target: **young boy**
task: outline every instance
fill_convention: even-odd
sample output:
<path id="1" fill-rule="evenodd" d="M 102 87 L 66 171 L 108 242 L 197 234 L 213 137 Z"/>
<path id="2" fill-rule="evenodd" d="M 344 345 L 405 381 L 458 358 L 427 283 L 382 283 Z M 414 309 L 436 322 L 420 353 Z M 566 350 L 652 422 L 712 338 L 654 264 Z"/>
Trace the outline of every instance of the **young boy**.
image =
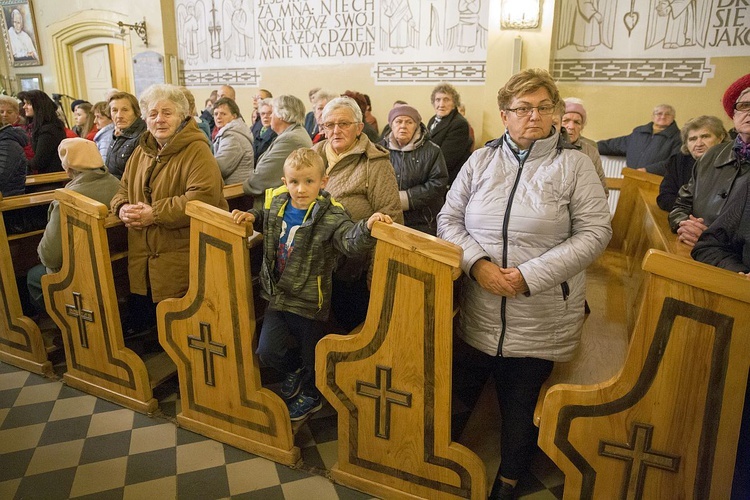
<path id="1" fill-rule="evenodd" d="M 234 222 L 252 221 L 257 226 L 262 225 L 264 240 L 263 262 L 260 273 L 262 296 L 270 303 L 263 320 L 257 352 L 262 362 L 287 374 L 281 389 L 281 396 L 286 400 L 292 421 L 301 420 L 322 407 L 322 397 L 315 385 L 315 347 L 322 334 L 322 324 L 329 316 L 332 274 L 340 254 L 351 256 L 368 251 L 376 243 L 369 233 L 375 221 L 393 222 L 387 214 L 375 213 L 366 221 L 352 222 L 346 210 L 323 189 L 328 179 L 322 158 L 311 149 L 301 148 L 291 153 L 283 165 L 283 186 L 267 190 L 263 210 L 232 211 Z M 297 340 L 298 351 L 291 350 L 286 346 L 291 335 Z"/>

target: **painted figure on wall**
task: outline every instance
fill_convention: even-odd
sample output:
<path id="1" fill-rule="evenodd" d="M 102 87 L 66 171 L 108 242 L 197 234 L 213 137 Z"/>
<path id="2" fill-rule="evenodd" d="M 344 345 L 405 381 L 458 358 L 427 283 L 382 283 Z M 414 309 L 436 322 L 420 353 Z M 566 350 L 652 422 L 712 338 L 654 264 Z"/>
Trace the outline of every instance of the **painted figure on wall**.
<path id="1" fill-rule="evenodd" d="M 603 45 L 611 49 L 613 45 L 617 0 L 568 0 L 562 4 L 560 15 L 560 28 L 558 36 L 558 49 L 571 45 L 574 45 L 579 52 L 590 52 L 596 49 L 599 45 Z"/>
<path id="2" fill-rule="evenodd" d="M 239 62 L 247 60 L 254 57 L 254 37 L 253 18 L 254 20 L 252 5 L 245 0 L 233 0 L 225 2 L 224 8 L 225 16 L 228 12 L 229 23 L 223 23 L 232 27 L 226 31 L 224 40 L 228 58 L 233 57 L 235 61 Z"/>
<path id="3" fill-rule="evenodd" d="M 707 28 L 712 8 L 712 0 L 651 0 L 645 48 L 649 48 L 661 43 L 663 48 L 671 49 L 696 45 L 704 46 Z"/>
<path id="4" fill-rule="evenodd" d="M 203 3 L 199 1 L 194 3 L 178 5 L 177 10 L 178 27 L 179 31 L 182 35 L 180 39 L 180 46 L 186 64 L 190 65 L 194 65 L 201 61 L 206 62 L 206 30 L 205 25 Z"/>
<path id="5" fill-rule="evenodd" d="M 458 5 L 458 16 L 459 22 L 447 31 L 447 47 L 448 51 L 457 45 L 461 53 L 474 51 L 477 44 L 484 49 L 486 47 L 487 35 L 487 29 L 479 23 L 482 0 L 459 0 Z"/>
<path id="6" fill-rule="evenodd" d="M 392 50 L 394 54 L 403 54 L 408 47 L 418 48 L 418 36 L 417 25 L 410 7 L 408 0 L 386 0 L 383 15 L 388 18 L 388 29 L 387 36 L 384 36 L 384 40 L 387 39 L 388 47 Z"/>

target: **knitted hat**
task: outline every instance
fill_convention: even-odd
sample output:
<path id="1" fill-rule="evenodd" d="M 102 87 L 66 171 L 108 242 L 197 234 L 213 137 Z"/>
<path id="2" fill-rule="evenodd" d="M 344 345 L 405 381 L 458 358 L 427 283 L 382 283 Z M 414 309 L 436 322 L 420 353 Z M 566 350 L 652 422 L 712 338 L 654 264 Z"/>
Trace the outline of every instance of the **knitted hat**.
<path id="1" fill-rule="evenodd" d="M 575 113 L 579 114 L 582 118 L 582 125 L 585 125 L 587 120 L 587 114 L 585 109 L 581 103 L 574 101 L 570 99 L 565 99 L 565 113 Z"/>
<path id="2" fill-rule="evenodd" d="M 391 109 L 388 116 L 388 124 L 392 123 L 395 118 L 399 116 L 407 116 L 411 118 L 417 123 L 421 123 L 422 121 L 421 115 L 419 113 L 415 108 L 408 105 L 399 105 Z"/>
<path id="3" fill-rule="evenodd" d="M 729 86 L 725 92 L 722 101 L 723 107 L 730 118 L 734 117 L 734 105 L 742 92 L 750 86 L 750 74 L 741 77 Z"/>
<path id="4" fill-rule="evenodd" d="M 88 101 L 79 99 L 78 100 L 74 100 L 71 104 L 71 111 L 74 112 L 76 107 L 81 104 L 86 103 L 88 103 Z"/>
<path id="5" fill-rule="evenodd" d="M 104 162 L 96 144 L 92 141 L 82 138 L 68 138 L 61 141 L 58 148 L 58 152 L 62 165 L 66 169 L 71 168 L 75 170 L 92 170 L 100 168 L 104 166 Z"/>

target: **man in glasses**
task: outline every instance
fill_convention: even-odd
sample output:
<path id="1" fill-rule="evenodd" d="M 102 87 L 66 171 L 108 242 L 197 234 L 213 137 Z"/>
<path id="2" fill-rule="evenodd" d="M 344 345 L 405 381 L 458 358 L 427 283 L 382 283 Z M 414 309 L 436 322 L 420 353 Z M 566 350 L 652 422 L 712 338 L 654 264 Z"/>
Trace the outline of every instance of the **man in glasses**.
<path id="1" fill-rule="evenodd" d="M 722 100 L 725 111 L 732 119 L 738 135 L 733 142 L 721 143 L 711 148 L 696 162 L 690 181 L 680 189 L 678 197 L 672 210 L 669 215 L 670 226 L 682 242 L 694 246 L 699 237 L 723 210 L 730 193 L 750 171 L 750 73 L 736 80 L 726 91 Z"/>
<path id="2" fill-rule="evenodd" d="M 660 104 L 654 108 L 652 115 L 652 121 L 647 124 L 634 128 L 629 135 L 598 141 L 597 145 L 600 155 L 625 156 L 628 167 L 641 170 L 660 175 L 664 175 L 667 162 L 672 155 L 679 153 L 681 145 L 680 131 L 675 122 L 675 111 L 673 107 L 667 104 Z"/>

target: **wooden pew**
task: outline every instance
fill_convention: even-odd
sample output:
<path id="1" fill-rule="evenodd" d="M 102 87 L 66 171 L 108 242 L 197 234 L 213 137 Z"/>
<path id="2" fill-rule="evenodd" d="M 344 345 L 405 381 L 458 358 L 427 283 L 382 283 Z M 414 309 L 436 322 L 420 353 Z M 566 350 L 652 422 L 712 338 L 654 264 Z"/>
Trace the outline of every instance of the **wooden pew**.
<path id="1" fill-rule="evenodd" d="M 157 310 L 160 343 L 178 366 L 182 411 L 176 418 L 182 427 L 250 452 L 287 465 L 297 464 L 301 452 L 294 444 L 294 437 L 287 407 L 283 400 L 270 390 L 262 387 L 258 360 L 253 348 L 256 328 L 247 238 L 253 233 L 251 225 L 236 225 L 228 213 L 200 202 L 190 201 L 186 207 L 191 219 L 190 246 L 190 286 L 185 298 L 162 300 Z"/>
<path id="2" fill-rule="evenodd" d="M 36 193 L 42 191 L 51 191 L 58 188 L 64 187 L 71 179 L 65 171 L 31 175 L 27 175 L 25 183 L 26 190 L 26 194 Z"/>
<path id="3" fill-rule="evenodd" d="M 318 343 L 316 351 L 316 384 L 338 413 L 338 461 L 331 471 L 334 481 L 382 498 L 487 498 L 485 466 L 478 456 L 460 444 L 451 441 L 451 414 L 453 282 L 460 274 L 461 249 L 452 244 L 396 224 L 375 223 L 372 234 L 378 238 L 368 314 L 360 333 L 345 336 L 328 335 Z"/>
<path id="4" fill-rule="evenodd" d="M 624 366 L 618 375 L 601 383 L 589 385 L 558 384 L 548 389 L 542 410 L 539 445 L 566 474 L 564 499 L 625 498 L 729 498 L 750 358 L 750 282 L 736 274 L 658 250 L 648 250 L 642 264 L 646 274 L 637 320 Z"/>
<path id="5" fill-rule="evenodd" d="M 16 277 L 25 275 L 28 270 L 38 262 L 36 247 L 43 231 L 33 231 L 21 234 L 8 235 L 5 223 L 6 214 L 29 207 L 48 205 L 53 198 L 53 194 L 49 192 L 32 195 L 15 196 L 4 199 L 0 196 L 0 256 L 0 340 L 0 361 L 46 376 L 53 376 L 52 366 L 48 358 L 41 331 L 34 321 L 23 314 Z"/>
<path id="6" fill-rule="evenodd" d="M 123 335 L 112 265 L 127 256 L 126 229 L 118 218 L 108 215 L 108 207 L 76 192 L 61 189 L 56 192 L 60 210 L 61 229 L 63 240 L 63 268 L 57 273 L 42 277 L 46 309 L 61 331 L 66 354 L 67 370 L 63 378 L 68 385 L 143 413 L 153 413 L 159 406 L 153 395 L 152 389 L 174 373 L 174 367 L 165 353 L 150 357 L 146 362 L 124 345 Z M 110 242 L 119 242 L 118 248 L 110 248 Z"/>

